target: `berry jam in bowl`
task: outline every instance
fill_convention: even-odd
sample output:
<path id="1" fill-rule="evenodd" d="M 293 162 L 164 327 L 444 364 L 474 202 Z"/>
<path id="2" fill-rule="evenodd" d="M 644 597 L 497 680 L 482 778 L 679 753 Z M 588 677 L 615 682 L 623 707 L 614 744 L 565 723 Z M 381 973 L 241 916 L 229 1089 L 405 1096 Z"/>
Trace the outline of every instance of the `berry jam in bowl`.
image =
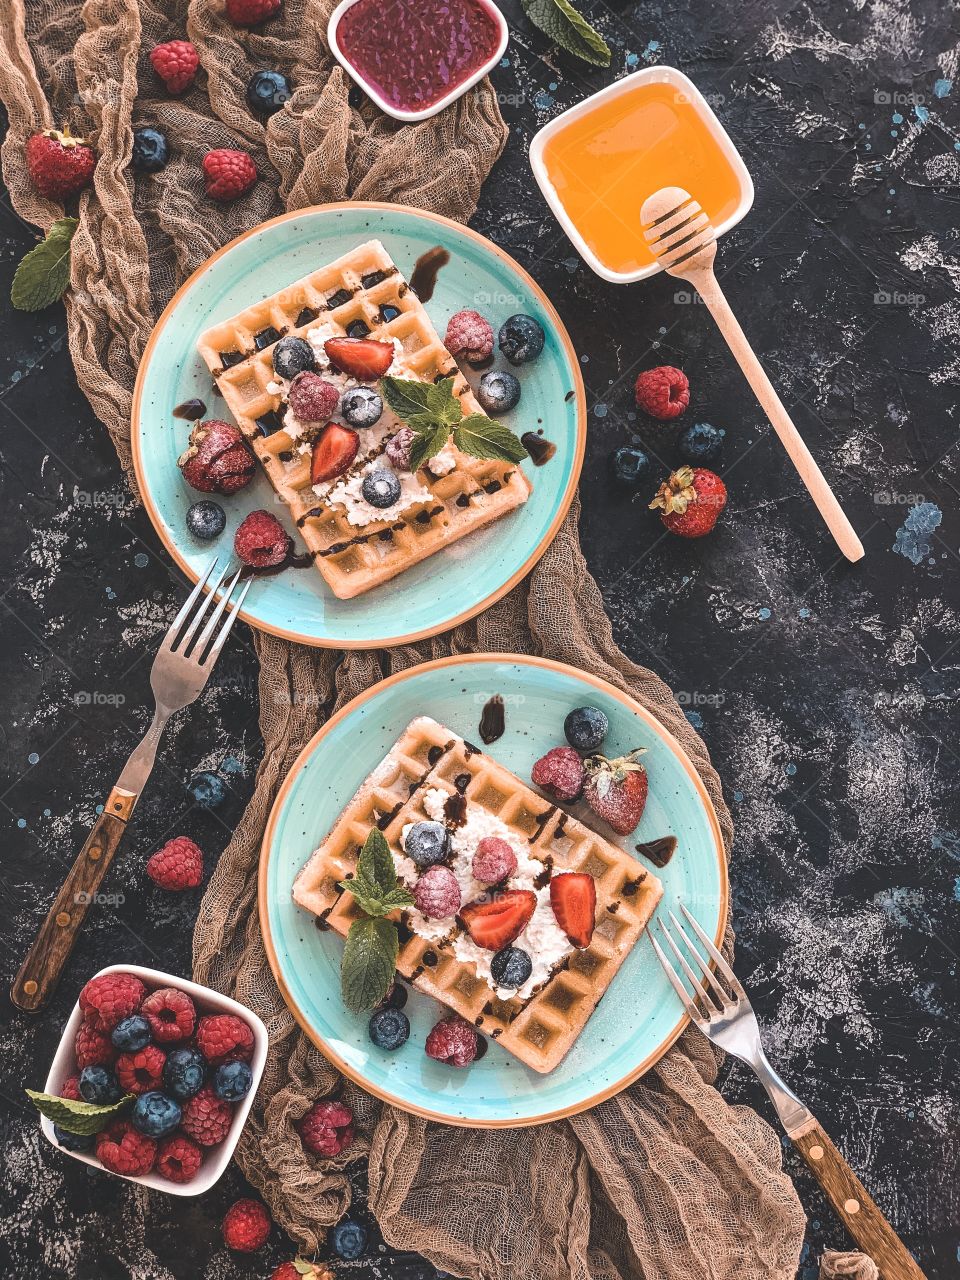
<path id="1" fill-rule="evenodd" d="M 81 1137 L 59 1127 L 44 1113 L 40 1124 L 45 1137 L 63 1152 L 92 1166 L 172 1195 L 195 1196 L 207 1191 L 220 1178 L 233 1154 L 260 1083 L 268 1050 L 268 1032 L 258 1016 L 231 998 L 185 979 L 136 965 L 114 965 L 100 971 L 85 985 L 67 1022 L 43 1090 L 49 1096 L 104 1105 L 128 1098 L 98 1133 Z"/>
<path id="2" fill-rule="evenodd" d="M 412 123 L 433 116 L 461 96 L 495 66 L 505 51 L 509 34 L 505 19 L 492 0 L 417 0 L 416 5 L 398 5 L 389 12 L 389 21 L 385 21 L 381 0 L 343 0 L 332 12 L 327 31 L 330 50 L 349 74 L 382 111 L 399 120 Z"/>

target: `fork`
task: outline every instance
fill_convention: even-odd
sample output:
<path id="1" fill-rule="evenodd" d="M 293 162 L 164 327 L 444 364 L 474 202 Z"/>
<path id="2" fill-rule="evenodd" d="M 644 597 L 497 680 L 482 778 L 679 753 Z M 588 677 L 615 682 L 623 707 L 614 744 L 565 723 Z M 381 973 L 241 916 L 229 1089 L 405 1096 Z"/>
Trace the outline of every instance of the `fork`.
<path id="1" fill-rule="evenodd" d="M 162 733 L 170 716 L 192 703 L 204 688 L 253 581 L 246 580 L 231 608 L 228 604 L 243 570 L 234 573 L 212 613 L 210 608 L 227 575 L 228 565 L 222 569 L 198 608 L 194 608 L 218 563 L 215 557 L 176 616 L 155 657 L 150 677 L 156 705 L 152 722 L 140 743 L 134 748 L 49 911 L 11 987 L 11 999 L 20 1010 L 38 1012 L 50 997 L 74 946 L 89 906 L 97 900 L 99 887 L 116 852 L 133 811 L 152 770 Z"/>
<path id="2" fill-rule="evenodd" d="M 699 972 L 695 972 L 660 915 L 657 925 L 694 993 L 690 993 L 650 929 L 648 935 L 658 958 L 692 1022 L 710 1040 L 751 1067 L 766 1090 L 784 1128 L 851 1235 L 877 1265 L 883 1280 L 925 1280 L 923 1272 L 814 1116 L 781 1079 L 767 1059 L 761 1041 L 758 1022 L 746 992 L 730 966 L 684 904 L 680 903 L 681 910 L 712 964 L 701 954 L 672 910 L 668 912 L 671 922 Z M 712 966 L 727 982 L 725 990 Z"/>

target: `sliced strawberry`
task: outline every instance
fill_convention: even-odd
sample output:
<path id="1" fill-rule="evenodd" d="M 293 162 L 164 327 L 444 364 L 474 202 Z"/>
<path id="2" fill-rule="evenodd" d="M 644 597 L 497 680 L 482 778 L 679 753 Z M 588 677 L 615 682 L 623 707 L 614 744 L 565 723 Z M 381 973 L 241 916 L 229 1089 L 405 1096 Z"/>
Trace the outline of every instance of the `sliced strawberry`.
<path id="1" fill-rule="evenodd" d="M 491 951 L 498 951 L 516 939 L 530 921 L 536 908 L 537 900 L 536 894 L 529 890 L 506 890 L 497 894 L 474 901 L 461 908 L 460 917 L 475 945 Z"/>
<path id="2" fill-rule="evenodd" d="M 341 337 L 327 340 L 324 344 L 325 353 L 333 365 L 341 372 L 363 381 L 373 381 L 383 376 L 391 365 L 395 353 L 392 343 L 385 343 L 370 339 Z"/>
<path id="3" fill-rule="evenodd" d="M 315 485 L 334 479 L 347 471 L 357 455 L 360 444 L 359 434 L 353 429 L 334 422 L 329 422 L 313 444 L 311 464 L 311 484 Z"/>
<path id="4" fill-rule="evenodd" d="M 566 873 L 555 875 L 550 882 L 550 901 L 557 923 L 573 945 L 579 948 L 587 948 L 592 938 L 595 925 L 596 903 L 596 885 L 593 877 L 586 873 Z"/>

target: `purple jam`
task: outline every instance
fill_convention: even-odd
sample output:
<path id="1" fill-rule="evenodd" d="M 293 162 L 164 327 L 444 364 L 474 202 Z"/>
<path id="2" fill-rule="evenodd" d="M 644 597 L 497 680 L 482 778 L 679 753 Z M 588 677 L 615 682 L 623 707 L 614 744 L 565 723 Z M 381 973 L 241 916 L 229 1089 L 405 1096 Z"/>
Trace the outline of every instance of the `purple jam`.
<path id="1" fill-rule="evenodd" d="M 482 0 L 402 0 L 389 8 L 389 19 L 385 21 L 383 0 L 359 0 L 340 17 L 336 35 L 341 52 L 363 79 L 397 110 L 418 111 L 429 108 L 472 77 L 496 52 L 502 31 Z"/>

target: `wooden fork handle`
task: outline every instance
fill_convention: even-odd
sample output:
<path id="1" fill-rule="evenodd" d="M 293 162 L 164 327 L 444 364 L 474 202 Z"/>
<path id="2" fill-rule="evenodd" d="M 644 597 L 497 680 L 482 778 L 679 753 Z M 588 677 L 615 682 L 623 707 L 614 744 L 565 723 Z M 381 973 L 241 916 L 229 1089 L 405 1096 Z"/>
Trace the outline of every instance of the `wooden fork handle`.
<path id="1" fill-rule="evenodd" d="M 864 557 L 864 548 L 858 536 L 772 385 L 716 280 L 712 265 L 674 272 L 695 285 L 709 309 L 731 351 L 774 428 L 839 548 L 847 559 L 854 562 Z"/>
<path id="2" fill-rule="evenodd" d="M 926 1280 L 924 1274 L 889 1223 L 819 1123 L 813 1118 L 791 1135 L 791 1139 L 849 1232 L 863 1251 L 871 1257 L 879 1269 L 881 1280 Z"/>
<path id="3" fill-rule="evenodd" d="M 37 1012 L 44 1006 L 55 988 L 74 946 L 88 908 L 95 899 L 100 885 L 119 845 L 137 798 L 135 794 L 114 787 L 54 901 L 11 987 L 11 999 L 16 1006 L 25 1012 Z"/>

